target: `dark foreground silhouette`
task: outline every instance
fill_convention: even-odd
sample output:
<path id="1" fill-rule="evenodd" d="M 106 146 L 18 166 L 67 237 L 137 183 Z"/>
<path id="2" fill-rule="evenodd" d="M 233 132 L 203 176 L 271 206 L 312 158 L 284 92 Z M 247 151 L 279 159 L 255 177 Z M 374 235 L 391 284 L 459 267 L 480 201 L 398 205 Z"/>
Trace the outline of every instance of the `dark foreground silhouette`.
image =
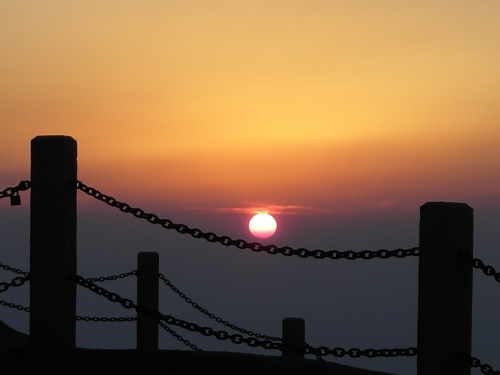
<path id="1" fill-rule="evenodd" d="M 359 369 L 322 360 L 306 359 L 225 352 L 166 350 L 147 351 L 131 350 L 114 350 L 80 349 L 65 351 L 57 351 L 37 352 L 29 349 L 29 336 L 6 326 L 0 319 L 0 374 L 5 375 L 27 374 L 118 375 L 255 375 L 389 375 L 385 373 Z"/>
<path id="2" fill-rule="evenodd" d="M 151 351 L 78 349 L 70 351 L 36 353 L 18 348 L 13 350 L 4 350 L 0 351 L 1 365 L 1 373 L 6 375 L 15 374 L 62 374 L 85 375 L 130 375 L 134 374 L 155 375 L 188 375 L 192 374 L 209 375 L 360 375 L 388 375 L 385 373 L 362 370 L 325 361 L 237 353 L 219 352 L 170 351 L 166 350 Z"/>

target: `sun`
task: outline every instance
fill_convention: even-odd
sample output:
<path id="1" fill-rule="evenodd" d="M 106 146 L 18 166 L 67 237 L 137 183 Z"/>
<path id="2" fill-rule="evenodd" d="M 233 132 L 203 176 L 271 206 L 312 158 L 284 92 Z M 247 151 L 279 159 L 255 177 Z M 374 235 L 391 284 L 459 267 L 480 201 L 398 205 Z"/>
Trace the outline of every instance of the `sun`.
<path id="1" fill-rule="evenodd" d="M 252 217 L 252 218 L 249 222 L 249 229 L 251 233 L 255 236 L 259 238 L 267 238 L 273 235 L 276 231 L 277 227 L 277 223 L 275 219 L 272 215 L 265 213 L 258 213 Z"/>

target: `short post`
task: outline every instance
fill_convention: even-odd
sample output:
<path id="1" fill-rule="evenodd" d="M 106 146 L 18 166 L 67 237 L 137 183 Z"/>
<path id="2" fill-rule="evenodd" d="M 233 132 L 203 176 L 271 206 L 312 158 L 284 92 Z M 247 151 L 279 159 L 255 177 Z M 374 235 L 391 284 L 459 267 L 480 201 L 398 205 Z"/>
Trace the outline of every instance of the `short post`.
<path id="1" fill-rule="evenodd" d="M 304 352 L 301 352 L 300 349 L 305 347 L 305 323 L 304 319 L 300 318 L 295 318 L 289 317 L 283 319 L 282 324 L 282 339 L 283 345 L 282 356 L 289 357 L 304 358 Z"/>
<path id="2" fill-rule="evenodd" d="M 471 354 L 472 308 L 472 266 L 458 256 L 458 249 L 473 255 L 473 209 L 465 203 L 429 202 L 420 207 L 419 280 L 418 300 L 417 375 L 470 375 L 471 367 L 467 361 L 459 358 L 458 353 Z"/>
<path id="3" fill-rule="evenodd" d="M 77 229 L 77 206 L 75 182 L 77 178 L 77 143 L 73 138 L 65 136 L 38 136 L 31 141 L 31 191 L 30 214 L 30 347 L 35 350 L 71 349 L 76 346 L 76 284 L 74 279 L 77 269 L 76 233 Z"/>
<path id="4" fill-rule="evenodd" d="M 159 307 L 158 297 L 159 289 L 159 254 L 155 252 L 140 252 L 138 256 L 137 281 L 137 304 L 144 307 L 149 311 L 158 311 Z M 158 350 L 158 320 L 146 313 L 137 313 L 137 349 L 146 350 Z"/>

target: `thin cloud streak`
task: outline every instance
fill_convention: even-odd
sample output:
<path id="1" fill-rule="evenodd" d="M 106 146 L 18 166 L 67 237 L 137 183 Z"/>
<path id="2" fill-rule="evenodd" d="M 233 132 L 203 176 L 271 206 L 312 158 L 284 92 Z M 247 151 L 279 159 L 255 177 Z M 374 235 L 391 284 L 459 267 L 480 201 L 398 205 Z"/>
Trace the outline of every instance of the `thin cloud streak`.
<path id="1" fill-rule="evenodd" d="M 295 215 L 312 212 L 319 212 L 326 213 L 331 212 L 325 209 L 311 206 L 291 205 L 250 205 L 246 207 L 220 207 L 216 208 L 208 207 L 192 207 L 188 210 L 199 211 L 209 211 L 215 213 L 230 213 L 251 214 L 264 213 L 284 215 Z"/>

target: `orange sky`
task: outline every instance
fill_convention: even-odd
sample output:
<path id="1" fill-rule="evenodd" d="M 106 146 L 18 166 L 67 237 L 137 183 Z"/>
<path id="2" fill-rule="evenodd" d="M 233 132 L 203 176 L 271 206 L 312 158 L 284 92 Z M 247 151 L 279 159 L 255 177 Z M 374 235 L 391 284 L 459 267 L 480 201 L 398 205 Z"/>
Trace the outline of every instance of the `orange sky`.
<path id="1" fill-rule="evenodd" d="M 500 1 L 293 1 L 38 1 L 4 0 L 0 2 L 0 171 L 2 186 L 18 183 L 9 176 L 29 178 L 29 139 L 42 134 L 67 134 L 78 140 L 80 179 L 122 199 L 144 196 L 186 209 L 228 210 L 275 205 L 289 211 L 345 212 L 371 209 L 411 210 L 428 200 L 456 200 L 500 207 L 500 40 Z"/>

